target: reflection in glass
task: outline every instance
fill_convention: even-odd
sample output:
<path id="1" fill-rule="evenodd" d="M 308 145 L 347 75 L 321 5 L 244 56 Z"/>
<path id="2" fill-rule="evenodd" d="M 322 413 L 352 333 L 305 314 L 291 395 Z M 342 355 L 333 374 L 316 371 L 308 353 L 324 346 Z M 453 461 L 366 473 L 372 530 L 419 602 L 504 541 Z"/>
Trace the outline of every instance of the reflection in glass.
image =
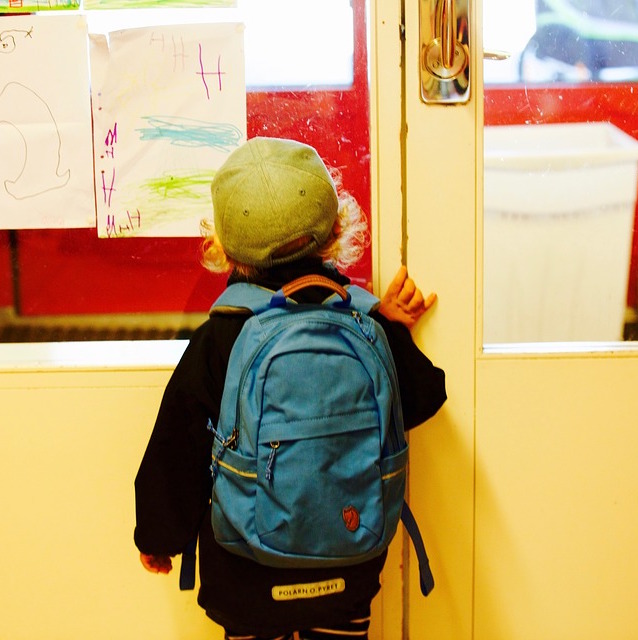
<path id="1" fill-rule="evenodd" d="M 485 61 L 484 343 L 531 342 L 610 341 L 637 339 L 638 240 L 635 231 L 638 160 L 638 115 L 635 107 L 638 90 L 638 2 L 631 0 L 484 0 L 484 48 L 509 51 L 508 62 Z"/>
<path id="2" fill-rule="evenodd" d="M 613 0 L 536 0 L 536 30 L 524 48 L 520 60 L 520 74 L 523 81 L 537 82 L 541 80 L 587 81 L 606 80 L 635 80 L 638 76 L 638 5 L 633 1 L 626 2 Z"/>

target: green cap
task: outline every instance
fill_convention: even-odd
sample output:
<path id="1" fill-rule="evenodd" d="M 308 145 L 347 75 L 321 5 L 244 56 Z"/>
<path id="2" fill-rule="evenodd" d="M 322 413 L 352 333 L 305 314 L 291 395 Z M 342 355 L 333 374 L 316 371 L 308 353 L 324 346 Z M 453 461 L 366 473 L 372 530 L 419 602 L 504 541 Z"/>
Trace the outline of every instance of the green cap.
<path id="1" fill-rule="evenodd" d="M 217 172 L 211 184 L 215 230 L 227 255 L 237 262 L 258 267 L 266 267 L 295 260 L 311 253 L 324 244 L 330 234 L 338 212 L 338 201 L 336 189 L 328 170 L 314 148 L 296 141 L 276 138 L 257 137 L 250 140 L 233 152 Z M 291 253 L 274 257 L 277 250 L 294 241 L 308 236 L 309 242 Z"/>

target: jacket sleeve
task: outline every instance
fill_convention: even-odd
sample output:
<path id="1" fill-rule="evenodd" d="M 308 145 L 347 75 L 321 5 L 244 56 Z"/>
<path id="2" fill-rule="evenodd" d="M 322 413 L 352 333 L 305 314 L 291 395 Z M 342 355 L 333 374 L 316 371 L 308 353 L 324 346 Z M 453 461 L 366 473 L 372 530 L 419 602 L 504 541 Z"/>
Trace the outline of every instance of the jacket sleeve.
<path id="1" fill-rule="evenodd" d="M 387 320 L 381 314 L 373 313 L 374 317 L 384 328 L 396 365 L 403 412 L 405 429 L 409 430 L 421 424 L 436 414 L 447 398 L 444 371 L 433 364 L 426 355 L 422 353 L 413 340 L 409 330 L 400 323 Z"/>
<path id="2" fill-rule="evenodd" d="M 209 419 L 217 422 L 229 352 L 239 329 L 231 322 L 209 320 L 194 333 L 165 390 L 152 433 L 135 480 L 136 514 L 135 543 L 142 553 L 157 555 L 175 555 L 181 553 L 189 542 L 195 538 L 210 499 L 211 483 L 209 467 L 212 444 L 212 436 L 207 427 Z"/>

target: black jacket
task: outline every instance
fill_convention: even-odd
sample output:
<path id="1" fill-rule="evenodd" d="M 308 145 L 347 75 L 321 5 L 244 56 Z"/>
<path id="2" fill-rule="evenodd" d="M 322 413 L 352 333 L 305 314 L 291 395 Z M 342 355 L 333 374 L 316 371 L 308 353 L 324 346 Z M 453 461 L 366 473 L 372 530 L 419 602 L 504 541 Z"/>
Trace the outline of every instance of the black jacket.
<path id="1" fill-rule="evenodd" d="M 212 435 L 207 428 L 209 418 L 217 423 L 227 365 L 232 347 L 245 321 L 245 315 L 214 315 L 195 331 L 166 388 L 152 434 L 135 481 L 137 522 L 134 541 L 142 553 L 157 555 L 178 555 L 199 532 L 200 580 L 199 603 L 213 620 L 237 633 L 275 635 L 321 625 L 334 624 L 369 615 L 370 602 L 379 589 L 379 578 L 386 554 L 360 565 L 326 569 L 272 569 L 227 552 L 215 542 L 210 521 Z M 408 331 L 403 325 L 389 321 L 378 313 L 375 318 L 384 328 L 396 363 L 406 429 L 419 425 L 436 413 L 446 398 L 444 375 L 414 344 Z M 310 273 L 322 273 L 344 285 L 349 280 L 316 259 L 308 259 L 272 269 L 257 280 L 259 284 L 274 289 L 297 277 Z M 342 577 L 347 584 L 344 592 L 312 599 L 274 601 L 271 592 L 272 586 L 313 583 Z M 318 302 L 324 298 L 325 290 L 307 289 L 298 294 L 300 301 Z M 240 279 L 232 275 L 229 284 Z"/>

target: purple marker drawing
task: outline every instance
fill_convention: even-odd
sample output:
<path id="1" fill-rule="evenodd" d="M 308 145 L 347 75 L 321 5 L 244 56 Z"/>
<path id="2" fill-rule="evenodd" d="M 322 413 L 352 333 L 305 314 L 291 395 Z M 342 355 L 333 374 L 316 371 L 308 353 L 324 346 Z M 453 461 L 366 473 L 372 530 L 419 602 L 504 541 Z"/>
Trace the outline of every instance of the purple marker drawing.
<path id="1" fill-rule="evenodd" d="M 105 171 L 103 170 L 101 171 L 102 183 L 102 188 L 104 197 L 104 201 L 109 208 L 111 205 L 111 201 L 112 195 L 115 190 L 114 186 L 115 182 L 115 167 L 112 170 L 111 182 L 110 187 L 107 187 L 105 179 Z"/>
<path id="2" fill-rule="evenodd" d="M 205 72 L 204 67 L 202 53 L 202 47 L 201 42 L 198 46 L 199 52 L 199 60 L 200 70 L 197 75 L 200 75 L 206 91 L 207 99 L 210 100 L 210 93 L 208 85 L 205 76 L 208 75 L 216 75 L 218 78 L 218 86 L 220 93 L 222 90 L 222 75 L 226 75 L 221 69 L 221 55 L 218 56 L 217 63 L 217 71 L 209 72 Z"/>

